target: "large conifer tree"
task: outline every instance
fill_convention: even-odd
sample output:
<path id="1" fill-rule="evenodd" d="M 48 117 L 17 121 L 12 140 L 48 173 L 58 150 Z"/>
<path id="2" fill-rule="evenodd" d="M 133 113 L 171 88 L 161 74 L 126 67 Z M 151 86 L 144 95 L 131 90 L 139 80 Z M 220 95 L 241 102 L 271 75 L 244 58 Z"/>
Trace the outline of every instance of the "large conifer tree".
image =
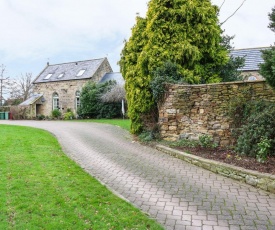
<path id="1" fill-rule="evenodd" d="M 170 61 L 177 64 L 180 73 L 184 81 L 192 84 L 220 82 L 218 69 L 226 63 L 228 59 L 228 52 L 221 44 L 221 37 L 222 31 L 218 22 L 218 8 L 212 5 L 210 0 L 151 0 L 148 5 L 148 11 L 145 19 L 138 17 L 136 25 L 133 29 L 131 38 L 126 43 L 121 55 L 120 65 L 122 73 L 126 81 L 126 88 L 129 112 L 128 112 L 132 122 L 132 132 L 137 133 L 141 131 L 143 126 L 141 117 L 152 109 L 154 105 L 150 85 L 153 76 L 153 72 L 159 67 L 163 66 L 165 62 Z"/>
<path id="2" fill-rule="evenodd" d="M 275 89 L 275 42 L 274 45 L 269 49 L 262 51 L 263 55 L 262 56 L 264 60 L 264 63 L 260 65 L 260 72 L 265 78 L 268 84 Z M 268 27 L 275 33 L 275 7 L 273 7 L 272 11 L 269 15 L 270 23 Z"/>

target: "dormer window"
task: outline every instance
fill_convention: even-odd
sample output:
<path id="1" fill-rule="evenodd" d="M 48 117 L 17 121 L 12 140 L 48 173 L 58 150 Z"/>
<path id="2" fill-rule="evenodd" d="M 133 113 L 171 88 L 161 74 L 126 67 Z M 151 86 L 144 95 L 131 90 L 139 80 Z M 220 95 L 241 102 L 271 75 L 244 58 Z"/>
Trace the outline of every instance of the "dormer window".
<path id="1" fill-rule="evenodd" d="M 43 79 L 46 80 L 50 79 L 53 74 L 49 74 Z"/>
<path id="2" fill-rule="evenodd" d="M 83 69 L 79 71 L 77 75 L 77 77 L 79 77 L 83 75 L 86 70 L 83 70 Z"/>
<path id="3" fill-rule="evenodd" d="M 62 74 L 59 74 L 57 78 L 59 79 L 63 77 L 64 75 L 64 73 L 60 73 Z"/>

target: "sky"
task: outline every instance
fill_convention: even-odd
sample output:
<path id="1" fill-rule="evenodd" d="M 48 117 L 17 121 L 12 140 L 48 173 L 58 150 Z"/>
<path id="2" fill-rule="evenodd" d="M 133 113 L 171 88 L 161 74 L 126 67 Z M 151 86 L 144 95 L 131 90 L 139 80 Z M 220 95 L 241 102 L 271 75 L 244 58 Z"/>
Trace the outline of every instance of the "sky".
<path id="1" fill-rule="evenodd" d="M 141 16 L 145 16 L 147 11 L 147 0 L 36 0 L 0 0 L 0 65 L 3 64 L 6 68 L 5 77 L 18 78 L 21 74 L 30 73 L 35 77 L 43 70 L 47 62 L 53 64 L 107 57 L 112 67 L 114 72 L 119 72 L 119 67 L 117 64 L 120 58 L 120 53 L 124 45 L 123 41 L 131 36 L 131 28 L 134 26 L 137 13 Z M 240 48 L 262 47 L 269 46 L 275 42 L 275 35 L 267 28 L 269 20 L 267 15 L 275 5 L 274 0 L 246 0 L 244 4 L 237 13 L 222 26 L 226 34 L 231 35 L 235 35 L 233 47 Z M 244 0 L 226 0 L 221 9 L 220 14 L 221 23 L 236 10 Z M 224 0 L 212 0 L 212 3 L 221 6 Z"/>

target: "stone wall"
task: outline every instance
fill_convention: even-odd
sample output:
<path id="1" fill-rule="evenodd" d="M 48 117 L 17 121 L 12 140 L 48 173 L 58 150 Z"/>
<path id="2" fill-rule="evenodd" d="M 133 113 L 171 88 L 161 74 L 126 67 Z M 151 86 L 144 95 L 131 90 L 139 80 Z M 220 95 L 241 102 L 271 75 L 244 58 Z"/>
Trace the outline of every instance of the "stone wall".
<path id="1" fill-rule="evenodd" d="M 265 81 L 253 81 L 249 82 L 240 82 L 198 85 L 170 85 L 164 102 L 159 110 L 159 121 L 162 139 L 173 140 L 182 138 L 191 139 L 198 139 L 200 135 L 206 134 L 212 136 L 216 143 L 222 146 L 226 146 L 234 144 L 235 141 L 231 134 L 232 130 L 232 120 L 229 119 L 228 112 L 229 104 L 238 98 L 257 99 L 261 99 L 275 101 L 275 92 L 267 85 Z"/>

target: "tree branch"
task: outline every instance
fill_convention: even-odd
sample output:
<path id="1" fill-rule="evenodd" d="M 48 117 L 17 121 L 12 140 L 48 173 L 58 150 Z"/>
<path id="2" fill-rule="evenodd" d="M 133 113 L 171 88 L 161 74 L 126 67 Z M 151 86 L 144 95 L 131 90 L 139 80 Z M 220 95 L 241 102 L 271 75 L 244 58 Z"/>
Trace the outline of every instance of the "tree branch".
<path id="1" fill-rule="evenodd" d="M 232 17 L 236 14 L 236 13 L 243 5 L 246 1 L 247 0 L 243 0 L 243 1 L 240 6 L 236 9 L 234 13 L 228 17 L 225 21 L 220 24 L 221 25 L 222 25 L 226 22 Z"/>
<path id="2" fill-rule="evenodd" d="M 224 0 L 220 7 L 219 8 L 220 11 L 223 6 L 226 0 Z"/>

